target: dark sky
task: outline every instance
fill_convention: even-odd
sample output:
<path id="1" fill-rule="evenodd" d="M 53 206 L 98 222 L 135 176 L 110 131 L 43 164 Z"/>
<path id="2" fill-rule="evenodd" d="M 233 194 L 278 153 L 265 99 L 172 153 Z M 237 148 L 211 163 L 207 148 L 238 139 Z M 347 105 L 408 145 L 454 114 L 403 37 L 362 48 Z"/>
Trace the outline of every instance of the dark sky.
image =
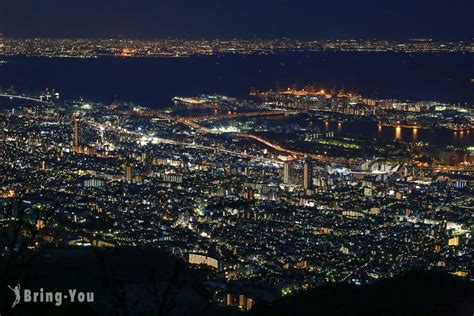
<path id="1" fill-rule="evenodd" d="M 87 37 L 103 37 L 116 36 L 154 38 L 172 37 L 187 38 L 222 38 L 281 37 L 322 39 L 327 38 L 359 38 L 404 39 L 419 37 L 429 37 L 437 39 L 470 39 L 474 36 L 473 15 L 474 9 L 472 0 L 433 1 L 417 0 L 339 0 L 328 1 L 306 0 L 130 0 L 0 0 L 0 31 L 4 36 Z"/>

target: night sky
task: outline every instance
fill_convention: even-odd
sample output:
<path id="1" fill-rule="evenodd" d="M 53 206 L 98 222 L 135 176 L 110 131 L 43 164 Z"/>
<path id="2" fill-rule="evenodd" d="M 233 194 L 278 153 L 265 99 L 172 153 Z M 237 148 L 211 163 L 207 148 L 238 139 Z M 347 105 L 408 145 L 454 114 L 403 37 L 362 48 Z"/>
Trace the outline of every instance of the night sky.
<path id="1" fill-rule="evenodd" d="M 118 37 L 155 38 L 174 37 L 191 39 L 196 38 L 221 38 L 286 37 L 307 39 L 350 38 L 405 39 L 423 37 L 430 37 L 436 39 L 470 39 L 474 36 L 473 15 L 473 0 L 440 1 L 410 0 L 341 0 L 329 1 L 305 0 L 163 0 L 0 0 L 0 32 L 5 36 L 84 37 Z"/>

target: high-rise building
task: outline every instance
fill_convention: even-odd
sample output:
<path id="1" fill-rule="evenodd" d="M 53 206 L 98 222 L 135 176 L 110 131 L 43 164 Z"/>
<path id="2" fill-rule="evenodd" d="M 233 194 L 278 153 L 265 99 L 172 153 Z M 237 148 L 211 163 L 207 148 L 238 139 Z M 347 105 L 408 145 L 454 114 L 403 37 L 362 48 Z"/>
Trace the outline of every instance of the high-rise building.
<path id="1" fill-rule="evenodd" d="M 2 121 L 0 121 L 0 141 L 5 140 L 6 138 L 5 127 L 5 123 Z"/>
<path id="2" fill-rule="evenodd" d="M 133 178 L 132 166 L 130 165 L 125 165 L 125 180 L 128 182 L 132 182 Z"/>
<path id="3" fill-rule="evenodd" d="M 312 167 L 311 163 L 307 160 L 305 160 L 303 168 L 303 186 L 305 190 L 310 189 L 312 185 Z"/>
<path id="4" fill-rule="evenodd" d="M 80 130 L 81 128 L 80 123 L 78 119 L 75 119 L 74 121 L 74 125 L 73 146 L 77 148 L 80 144 Z"/>
<path id="5" fill-rule="evenodd" d="M 283 176 L 283 183 L 285 184 L 289 184 L 290 182 L 290 167 L 289 163 L 285 163 L 284 165 Z"/>

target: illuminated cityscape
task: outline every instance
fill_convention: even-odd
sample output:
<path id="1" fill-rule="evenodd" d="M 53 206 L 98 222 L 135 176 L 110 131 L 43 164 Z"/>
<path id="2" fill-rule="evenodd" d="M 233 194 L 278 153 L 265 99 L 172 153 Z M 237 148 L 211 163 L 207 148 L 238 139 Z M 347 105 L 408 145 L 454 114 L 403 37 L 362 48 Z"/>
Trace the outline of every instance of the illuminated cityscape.
<path id="1" fill-rule="evenodd" d="M 393 52 L 416 53 L 435 53 L 474 52 L 474 49 L 471 42 L 458 41 L 454 42 L 441 42 L 428 39 L 415 39 L 408 41 L 362 40 L 355 39 L 341 40 L 294 40 L 290 39 L 270 40 L 241 40 L 237 39 L 231 40 L 150 40 L 128 39 L 53 39 L 37 38 L 21 39 L 0 37 L 0 54 L 8 56 L 19 55 L 32 56 L 94 58 L 106 56 L 133 57 L 183 57 L 195 55 L 211 55 L 223 53 L 254 54 L 271 54 L 292 51 L 338 51 L 361 52 Z"/>
<path id="2" fill-rule="evenodd" d="M 32 22 L 41 17 L 50 21 L 36 31 L 22 24 L 13 25 L 4 12 L 0 17 L 0 95 L 0 315 L 77 315 L 471 315 L 474 311 L 474 109 L 472 69 L 474 49 L 467 30 L 459 31 L 457 20 L 422 17 L 425 7 L 379 9 L 347 3 L 345 8 L 299 1 L 300 8 L 276 0 L 274 6 L 215 4 L 215 20 L 190 4 L 176 12 L 173 4 L 148 4 L 141 8 L 119 2 L 115 7 L 96 4 L 27 7 Z M 385 10 L 393 15 L 378 33 L 374 28 Z M 419 30 L 416 23 L 400 13 L 413 11 L 421 15 Z M 228 17 L 231 12 L 248 17 L 246 26 Z M 170 14 L 154 12 L 162 6 L 169 6 Z M 95 17 L 99 12 L 109 12 L 99 24 Z M 201 35 L 173 36 L 184 30 Z M 209 31 L 221 27 L 224 35 L 220 37 Z M 77 11 L 82 22 L 75 19 L 69 10 Z M 309 40 L 312 26 L 319 35 Z M 436 22 L 449 24 L 441 32 Z M 120 23 L 127 23 L 130 33 L 125 32 Z M 203 24 L 188 26 L 196 19 Z"/>
<path id="3" fill-rule="evenodd" d="M 16 226 L 15 203 L 17 196 L 31 208 L 30 223 L 39 229 L 31 249 L 39 249 L 49 244 L 83 246 L 112 247 L 144 245 L 166 249 L 192 264 L 203 264 L 230 283 L 239 284 L 248 279 L 258 278 L 259 282 L 271 284 L 279 291 L 298 291 L 329 282 L 345 282 L 363 284 L 413 268 L 442 269 L 464 278 L 471 276 L 473 249 L 469 245 L 471 230 L 473 147 L 466 144 L 455 148 L 403 141 L 398 134 L 411 132 L 415 141 L 417 130 L 442 128 L 459 137 L 471 137 L 473 110 L 437 103 L 401 103 L 395 100 L 368 100 L 360 96 L 343 93 L 307 92 L 289 89 L 271 92 L 250 92 L 260 98 L 253 101 L 220 96 L 176 97 L 174 107 L 163 111 L 117 104 L 108 105 L 83 102 L 61 102 L 56 94 L 46 93 L 36 97 L 2 94 L 2 99 L 15 105 L 14 109 L 2 113 L 2 182 L 1 189 L 4 230 Z M 376 142 L 337 136 L 327 125 L 336 125 L 336 129 L 369 116 L 378 129 L 394 129 L 393 142 Z M 232 303 L 231 294 L 215 288 L 217 302 L 248 308 L 261 298 L 248 296 L 250 301 Z M 406 123 L 406 119 L 416 119 L 416 126 Z M 204 108 L 210 113 L 191 114 Z M 180 113 L 184 110 L 192 112 L 186 116 Z M 301 120 L 290 125 L 288 120 Z M 59 200 L 61 208 L 53 207 Z"/>

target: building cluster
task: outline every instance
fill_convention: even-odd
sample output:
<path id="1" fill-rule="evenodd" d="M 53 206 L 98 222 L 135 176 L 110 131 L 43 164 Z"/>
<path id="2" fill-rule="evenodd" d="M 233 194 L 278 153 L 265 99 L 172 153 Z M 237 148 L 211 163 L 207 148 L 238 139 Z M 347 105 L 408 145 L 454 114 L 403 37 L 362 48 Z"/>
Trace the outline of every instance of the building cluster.
<path id="1" fill-rule="evenodd" d="M 85 104 L 81 102 L 48 103 L 41 100 L 23 107 L 24 100 L 14 110 L 4 110 L 0 116 L 0 230 L 7 235 L 20 228 L 20 241 L 34 251 L 46 245 L 88 247 L 146 246 L 166 249 L 193 265 L 206 266 L 213 271 L 209 285 L 220 303 L 244 310 L 251 309 L 255 302 L 267 300 L 329 282 L 346 282 L 361 284 L 389 277 L 408 269 L 441 269 L 464 278 L 474 278 L 472 237 L 474 200 L 472 194 L 474 180 L 471 172 L 420 168 L 414 164 L 377 157 L 368 159 L 327 161 L 316 156 L 282 153 L 242 134 L 231 132 L 219 133 L 179 117 L 168 116 L 154 111 L 122 105 Z"/>
<path id="2" fill-rule="evenodd" d="M 380 123 L 386 125 L 416 127 L 442 128 L 461 131 L 472 129 L 474 125 L 474 111 L 472 106 L 466 105 L 462 106 L 430 101 L 411 101 L 391 99 L 383 99 L 367 98 L 355 92 L 347 92 L 342 89 L 333 88 L 329 91 L 309 86 L 299 89 L 295 86 L 287 88 L 265 91 L 251 90 L 250 95 L 262 99 L 267 104 L 275 108 L 281 108 L 302 111 L 314 110 L 359 117 L 372 117 Z"/>
<path id="3" fill-rule="evenodd" d="M 17 55 L 51 57 L 63 57 L 94 58 L 106 56 L 129 57 L 183 57 L 195 55 L 209 55 L 226 53 L 251 54 L 269 54 L 277 52 L 294 51 L 352 51 L 385 52 L 426 53 L 473 52 L 472 42 L 442 42 L 430 40 L 393 41 L 373 40 L 308 40 L 278 39 L 272 40 L 262 39 L 242 40 L 238 39 L 228 40 L 211 40 L 207 39 L 197 40 L 164 39 L 150 40 L 128 39 L 70 39 L 40 38 L 6 38 L 0 37 L 0 55 L 11 56 Z"/>
<path id="4" fill-rule="evenodd" d="M 369 117 L 383 125 L 419 128 L 440 128 L 458 131 L 466 131 L 474 127 L 474 110 L 468 105 L 463 106 L 429 101 L 404 101 L 393 99 L 377 99 L 364 97 L 355 92 L 347 92 L 342 89 L 338 90 L 334 88 L 329 91 L 316 89 L 313 85 L 298 89 L 294 86 L 286 89 L 278 89 L 266 91 L 251 90 L 250 95 L 264 100 L 266 104 L 272 107 L 298 111 L 315 111 L 346 115 L 352 117 Z"/>

